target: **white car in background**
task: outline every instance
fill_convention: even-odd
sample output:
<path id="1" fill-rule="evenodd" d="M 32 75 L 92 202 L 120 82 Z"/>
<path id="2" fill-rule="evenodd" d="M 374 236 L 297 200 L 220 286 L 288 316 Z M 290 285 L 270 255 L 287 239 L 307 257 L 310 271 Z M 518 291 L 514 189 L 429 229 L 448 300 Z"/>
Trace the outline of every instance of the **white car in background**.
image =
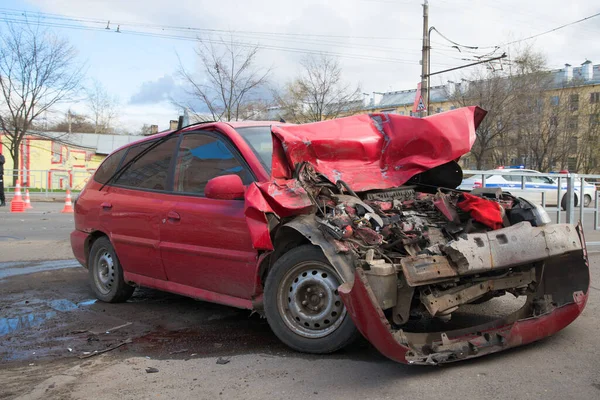
<path id="1" fill-rule="evenodd" d="M 542 174 L 538 171 L 526 169 L 493 169 L 485 172 L 485 187 L 494 188 L 498 187 L 505 191 L 514 195 L 539 204 L 542 204 L 542 193 L 545 193 L 545 203 L 548 205 L 558 205 L 558 180 L 543 176 L 525 176 L 525 189 L 522 188 L 522 177 L 518 174 L 525 173 Z M 458 189 L 467 190 L 472 190 L 476 188 L 482 187 L 482 174 L 477 174 L 463 180 Z M 590 205 L 595 196 L 596 187 L 593 185 L 584 181 L 583 200 L 586 207 Z M 566 179 L 561 179 L 561 195 L 560 204 L 563 209 L 566 208 L 566 203 L 567 183 Z M 580 179 L 576 179 L 575 184 L 575 205 L 578 206 L 581 198 L 581 184 Z"/>

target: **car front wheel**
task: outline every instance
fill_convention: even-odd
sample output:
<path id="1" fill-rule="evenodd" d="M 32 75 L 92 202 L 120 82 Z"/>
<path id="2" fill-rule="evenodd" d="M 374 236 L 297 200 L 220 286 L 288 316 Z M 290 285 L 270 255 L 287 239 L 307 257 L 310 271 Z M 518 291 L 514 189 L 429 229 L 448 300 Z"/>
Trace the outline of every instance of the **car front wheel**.
<path id="1" fill-rule="evenodd" d="M 99 300 L 112 303 L 123 302 L 130 298 L 136 288 L 127 284 L 124 279 L 122 269 L 114 249 L 110 241 L 107 237 L 102 237 L 95 240 L 90 250 L 89 261 L 89 275 L 91 287 Z"/>
<path id="2" fill-rule="evenodd" d="M 331 353 L 344 347 L 356 339 L 359 334 L 342 301 L 337 289 L 342 282 L 340 277 L 319 248 L 311 245 L 303 245 L 286 253 L 276 261 L 266 280 L 265 287 L 265 312 L 269 325 L 278 338 L 288 346 L 298 351 L 317 354 Z"/>

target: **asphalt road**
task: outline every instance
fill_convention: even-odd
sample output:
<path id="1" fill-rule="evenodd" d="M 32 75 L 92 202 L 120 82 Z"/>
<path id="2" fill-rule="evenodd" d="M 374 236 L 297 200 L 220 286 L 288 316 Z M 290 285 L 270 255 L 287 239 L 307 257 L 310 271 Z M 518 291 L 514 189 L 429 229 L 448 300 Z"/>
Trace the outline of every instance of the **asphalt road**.
<path id="1" fill-rule="evenodd" d="M 49 249 L 39 248 L 39 242 L 54 246 L 65 241 L 72 227 L 72 216 L 57 214 L 62 205 L 34 205 L 39 214 L 0 214 L 0 237 L 13 236 L 19 240 L 0 240 L 0 309 L 0 399 L 115 399 L 186 398 L 273 399 L 387 399 L 414 398 L 423 399 L 600 399 L 600 351 L 596 334 L 600 325 L 600 261 L 600 254 L 590 254 L 592 287 L 586 311 L 574 323 L 554 336 L 533 344 L 494 355 L 439 367 L 408 366 L 389 361 L 363 340 L 340 352 L 327 356 L 311 356 L 290 351 L 273 336 L 265 320 L 248 312 L 147 289 L 137 290 L 129 302 L 122 304 L 96 303 L 87 282 L 87 272 L 73 261 L 68 248 L 53 253 L 57 260 L 48 260 Z M 24 254 L 6 255 L 23 241 Z M 501 307 L 503 299 L 495 299 L 491 303 Z M 147 373 L 146 368 L 154 368 L 159 372 Z M 114 349 L 99 355 L 93 352 Z M 47 227 L 40 231 L 32 226 Z"/>

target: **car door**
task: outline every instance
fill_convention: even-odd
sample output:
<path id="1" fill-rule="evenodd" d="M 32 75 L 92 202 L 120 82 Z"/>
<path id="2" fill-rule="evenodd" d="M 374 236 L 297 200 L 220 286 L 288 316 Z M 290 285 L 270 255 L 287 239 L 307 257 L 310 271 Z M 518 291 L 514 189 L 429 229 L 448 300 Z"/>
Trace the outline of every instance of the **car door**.
<path id="1" fill-rule="evenodd" d="M 166 280 L 166 275 L 160 256 L 159 242 L 160 238 L 160 227 L 168 198 L 167 191 L 169 187 L 171 166 L 175 153 L 178 137 L 174 136 L 151 150 L 136 161 L 117 178 L 113 186 L 109 187 L 110 195 L 109 201 L 103 204 L 104 212 L 110 215 L 110 238 L 119 259 L 125 271 L 161 280 Z M 122 166 L 152 143 L 152 141 L 131 147 L 125 156 Z"/>
<path id="2" fill-rule="evenodd" d="M 177 283 L 235 297 L 249 299 L 254 291 L 256 280 L 256 269 L 257 253 L 253 247 L 244 214 L 244 199 L 222 200 L 206 198 L 204 194 L 204 187 L 209 180 L 218 176 L 236 174 L 240 176 L 245 185 L 254 181 L 253 175 L 237 150 L 225 137 L 215 132 L 193 132 L 183 135 L 179 147 L 174 169 L 173 192 L 162 220 L 160 249 L 168 280 Z"/>
<path id="3" fill-rule="evenodd" d="M 557 193 L 558 185 L 551 180 L 550 178 L 533 176 L 529 176 L 527 179 L 527 188 L 535 192 L 539 193 L 539 202 L 541 205 L 542 197 L 542 193 L 544 193 L 545 199 L 546 204 L 557 205 Z"/>

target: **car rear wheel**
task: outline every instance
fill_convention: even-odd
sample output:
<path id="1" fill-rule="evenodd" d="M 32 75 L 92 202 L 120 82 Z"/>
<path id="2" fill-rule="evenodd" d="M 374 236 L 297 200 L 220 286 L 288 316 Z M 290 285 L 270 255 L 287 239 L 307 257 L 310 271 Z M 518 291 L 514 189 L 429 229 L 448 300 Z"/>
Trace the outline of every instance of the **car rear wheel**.
<path id="1" fill-rule="evenodd" d="M 592 201 L 592 197 L 590 195 L 586 194 L 585 196 L 584 194 L 584 207 L 589 207 Z"/>
<path id="2" fill-rule="evenodd" d="M 266 280 L 265 287 L 265 312 L 269 325 L 278 338 L 288 346 L 298 351 L 317 354 L 331 353 L 344 347 L 356 339 L 359 334 L 342 301 L 337 289 L 342 282 L 339 276 L 318 247 L 310 245 L 304 245 L 291 250 L 276 261 Z"/>
<path id="3" fill-rule="evenodd" d="M 102 301 L 112 303 L 123 302 L 130 298 L 135 289 L 124 281 L 123 272 L 116 254 L 112 245 L 107 237 L 101 237 L 94 242 L 91 249 L 89 257 L 89 270 L 90 284 L 98 299 Z"/>

